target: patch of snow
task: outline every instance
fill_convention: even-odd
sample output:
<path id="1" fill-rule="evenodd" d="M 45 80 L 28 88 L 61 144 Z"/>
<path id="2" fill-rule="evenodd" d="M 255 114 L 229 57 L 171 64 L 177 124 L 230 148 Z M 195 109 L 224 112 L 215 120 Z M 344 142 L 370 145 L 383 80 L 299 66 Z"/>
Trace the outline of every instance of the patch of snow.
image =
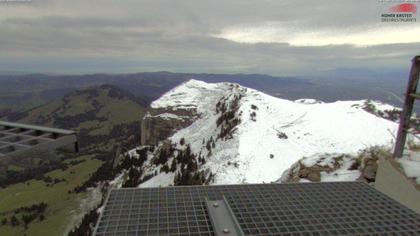
<path id="1" fill-rule="evenodd" d="M 109 182 L 109 185 L 114 186 L 116 188 L 121 188 L 124 180 L 125 172 L 123 172 L 119 174 L 116 178 Z"/>
<path id="2" fill-rule="evenodd" d="M 414 178 L 415 179 L 417 184 L 420 184 L 420 156 L 416 155 L 411 155 L 408 157 L 404 157 L 399 159 L 398 161 L 400 164 L 406 176 L 410 178 Z"/>
<path id="3" fill-rule="evenodd" d="M 323 166 L 327 166 L 331 168 L 335 168 L 334 164 L 338 162 L 339 168 L 331 172 L 324 171 L 320 173 L 321 175 L 321 182 L 342 181 L 354 181 L 358 179 L 361 174 L 359 170 L 348 170 L 354 162 L 354 156 L 350 156 L 341 154 L 333 153 L 325 153 L 323 154 L 317 154 L 310 157 L 306 157 L 301 160 L 302 164 L 307 167 L 311 167 L 315 165 Z"/>
<path id="4" fill-rule="evenodd" d="M 302 98 L 304 99 L 298 99 L 293 102 L 304 104 L 321 104 L 325 102 L 319 100 L 306 98 Z"/>
<path id="5" fill-rule="evenodd" d="M 331 153 L 324 153 L 320 154 L 318 153 L 310 157 L 306 157 L 302 158 L 301 162 L 304 166 L 309 167 L 311 167 L 317 164 L 321 166 L 328 166 L 332 168 L 334 164 L 334 157 L 336 157 L 340 155 L 341 154 Z"/>
<path id="6" fill-rule="evenodd" d="M 379 101 L 370 101 L 370 102 L 376 109 L 376 110 L 384 112 L 384 111 L 397 109 L 400 110 L 400 108 L 393 106 L 389 104 L 384 103 Z"/>
<path id="7" fill-rule="evenodd" d="M 102 206 L 97 209 L 97 213 L 99 214 L 103 214 L 102 213 L 105 207 L 103 204 Z"/>
<path id="8" fill-rule="evenodd" d="M 168 173 L 163 172 L 144 182 L 138 186 L 139 188 L 156 187 L 161 187 L 173 185 L 174 181 L 174 176 L 175 174 L 170 172 Z"/>
<path id="9" fill-rule="evenodd" d="M 373 106 L 376 111 L 382 111 L 382 112 L 396 109 L 401 110 L 401 109 L 392 105 L 384 103 L 380 101 L 364 99 L 365 100 L 355 101 L 354 102 L 353 107 L 358 108 L 363 108 L 367 106 L 368 104 Z"/>
<path id="10" fill-rule="evenodd" d="M 211 84 L 196 80 L 192 79 L 178 86 L 166 93 L 157 100 L 151 103 L 151 108 L 162 108 L 173 107 L 180 108 L 184 109 L 197 108 L 201 107 L 201 105 L 206 103 L 209 99 L 209 94 L 212 98 L 211 93 L 218 92 L 222 92 L 219 84 Z"/>
<path id="11" fill-rule="evenodd" d="M 360 176 L 360 171 L 356 170 L 348 170 L 341 168 L 331 173 L 321 172 L 321 182 L 327 182 L 346 181 L 353 181 L 357 180 Z"/>
<path id="12" fill-rule="evenodd" d="M 358 179 L 362 173 L 358 170 L 349 170 L 355 159 L 349 156 L 342 156 L 342 158 L 338 160 L 340 167 L 334 171 L 329 173 L 325 172 L 325 171 L 320 173 L 321 175 L 321 182 L 325 182 L 344 181 L 354 181 Z"/>
<path id="13" fill-rule="evenodd" d="M 134 158 L 138 158 L 139 156 L 137 152 L 137 150 L 140 150 L 137 148 L 133 148 L 135 149 L 132 149 L 127 152 L 129 156 L 129 157 Z"/>
<path id="14" fill-rule="evenodd" d="M 180 116 L 170 113 L 163 113 L 158 115 L 154 116 L 156 117 L 159 117 L 163 119 L 181 119 L 181 120 L 189 117 Z"/>
<path id="15" fill-rule="evenodd" d="M 254 103 L 262 109 L 257 110 L 256 122 L 246 119 L 241 123 L 236 136 L 239 142 L 237 159 L 245 165 L 241 172 L 247 181 L 252 183 L 264 181 L 269 182 L 277 178 L 282 172 L 304 156 L 310 156 L 320 153 L 346 153 L 353 154 L 368 147 L 374 146 L 391 145 L 393 138 L 392 134 L 397 130 L 397 124 L 393 122 L 373 116 L 365 111 L 352 108 L 353 101 L 340 101 L 332 103 L 316 104 L 297 104 L 289 101 L 276 98 L 260 93 L 247 94 L 241 108 L 246 116 L 249 112 L 247 104 Z M 286 133 L 289 139 L 278 139 L 276 130 Z M 223 183 L 227 177 L 220 174 L 218 180 Z M 275 155 L 273 159 L 266 158 L 271 154 Z"/>

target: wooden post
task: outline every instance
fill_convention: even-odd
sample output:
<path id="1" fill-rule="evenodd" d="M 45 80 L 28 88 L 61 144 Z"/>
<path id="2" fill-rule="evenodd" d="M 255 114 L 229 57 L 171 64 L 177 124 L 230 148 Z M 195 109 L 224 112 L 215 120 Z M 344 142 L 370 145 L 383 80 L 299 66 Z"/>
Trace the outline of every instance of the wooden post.
<path id="1" fill-rule="evenodd" d="M 409 128 L 410 119 L 412 114 L 415 99 L 420 96 L 416 93 L 419 78 L 420 66 L 420 56 L 415 56 L 412 61 L 412 65 L 409 79 L 405 96 L 405 100 L 404 104 L 403 109 L 400 116 L 400 122 L 397 135 L 395 147 L 393 155 L 394 158 L 398 158 L 402 157 L 406 140 L 407 132 Z"/>

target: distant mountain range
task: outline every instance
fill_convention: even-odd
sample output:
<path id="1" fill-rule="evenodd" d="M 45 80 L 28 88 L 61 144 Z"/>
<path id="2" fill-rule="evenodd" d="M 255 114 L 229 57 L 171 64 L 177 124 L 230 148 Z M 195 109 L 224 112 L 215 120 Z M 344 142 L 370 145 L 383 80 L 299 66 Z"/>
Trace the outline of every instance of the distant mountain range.
<path id="1" fill-rule="evenodd" d="M 315 75 L 311 77 L 300 78 L 271 76 L 258 74 L 203 74 L 160 72 L 150 72 L 130 74 L 100 74 L 78 75 L 45 75 L 41 74 L 19 75 L 0 75 L 0 117 L 11 111 L 23 111 L 46 103 L 55 99 L 61 98 L 64 94 L 93 86 L 98 86 L 106 84 L 117 86 L 128 91 L 136 96 L 142 96 L 148 102 L 153 101 L 174 87 L 190 79 L 195 79 L 211 83 L 218 82 L 232 82 L 261 91 L 276 97 L 295 100 L 301 98 L 312 98 L 328 102 L 343 100 L 353 100 L 368 99 L 379 100 L 393 105 L 400 106 L 407 81 L 395 77 L 382 75 L 372 76 L 368 73 L 356 74 L 352 76 L 340 77 L 340 73 L 333 71 L 323 76 Z"/>

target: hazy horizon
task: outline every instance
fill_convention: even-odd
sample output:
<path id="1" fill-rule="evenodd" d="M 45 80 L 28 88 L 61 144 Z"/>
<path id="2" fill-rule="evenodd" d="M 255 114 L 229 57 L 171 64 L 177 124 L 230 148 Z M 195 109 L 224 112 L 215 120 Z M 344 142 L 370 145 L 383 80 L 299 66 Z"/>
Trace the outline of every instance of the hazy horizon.
<path id="1" fill-rule="evenodd" d="M 408 71 L 411 57 L 420 52 L 420 23 L 393 23 L 381 22 L 380 15 L 393 4 L 374 0 L 360 1 L 329 0 L 325 1 L 255 1 L 247 0 L 227 2 L 223 1 L 199 2 L 190 0 L 172 1 L 132 1 L 118 2 L 106 0 L 80 1 L 47 0 L 43 1 L 0 2 L 0 32 L 2 36 L 0 62 L 0 72 L 7 71 L 14 73 L 48 73 L 61 74 L 126 73 L 164 71 L 187 73 L 253 73 L 280 76 L 310 76 L 344 68 L 356 71 L 370 70 L 379 73 L 384 70 L 392 73 Z"/>

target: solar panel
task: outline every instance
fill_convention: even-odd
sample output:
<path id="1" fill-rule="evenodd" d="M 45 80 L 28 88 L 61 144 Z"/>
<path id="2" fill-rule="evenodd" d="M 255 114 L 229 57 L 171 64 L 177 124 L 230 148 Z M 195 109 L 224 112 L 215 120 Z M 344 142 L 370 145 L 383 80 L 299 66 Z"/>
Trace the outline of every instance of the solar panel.
<path id="1" fill-rule="evenodd" d="M 77 139 L 74 131 L 61 129 L 52 128 L 8 122 L 0 121 L 0 161 L 4 161 L 6 157 L 9 158 L 19 155 L 23 155 L 32 152 L 48 150 L 52 150 L 63 146 L 72 145 L 77 150 Z"/>
<path id="2" fill-rule="evenodd" d="M 207 208 L 208 201 L 226 200 L 244 235 L 388 235 L 420 235 L 420 215 L 393 200 L 366 184 L 357 182 L 329 183 L 232 185 L 200 186 L 186 186 L 159 188 L 132 188 L 114 189 L 110 191 L 95 229 L 95 236 L 109 235 L 190 235 L 205 236 L 216 235 Z"/>

